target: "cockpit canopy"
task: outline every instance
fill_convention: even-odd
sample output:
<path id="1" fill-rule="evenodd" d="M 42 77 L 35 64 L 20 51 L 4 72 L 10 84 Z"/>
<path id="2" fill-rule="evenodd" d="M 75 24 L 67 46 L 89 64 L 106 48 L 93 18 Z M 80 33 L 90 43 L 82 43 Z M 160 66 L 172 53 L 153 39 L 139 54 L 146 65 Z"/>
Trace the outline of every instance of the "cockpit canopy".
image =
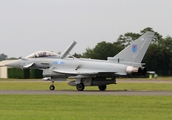
<path id="1" fill-rule="evenodd" d="M 34 58 L 47 57 L 59 57 L 60 55 L 54 52 L 48 51 L 38 51 L 36 52 L 31 54 L 25 57 L 26 58 Z"/>

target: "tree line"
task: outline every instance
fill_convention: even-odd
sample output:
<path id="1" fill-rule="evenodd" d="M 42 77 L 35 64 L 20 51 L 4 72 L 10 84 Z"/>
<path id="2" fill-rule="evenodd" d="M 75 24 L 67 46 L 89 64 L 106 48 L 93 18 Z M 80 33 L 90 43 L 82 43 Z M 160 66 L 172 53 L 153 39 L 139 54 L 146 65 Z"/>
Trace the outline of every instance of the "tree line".
<path id="1" fill-rule="evenodd" d="M 149 27 L 146 28 L 140 31 L 140 33 L 138 33 L 128 32 L 119 36 L 117 40 L 114 40 L 114 42 L 108 42 L 104 41 L 97 43 L 97 45 L 93 48 L 86 48 L 86 50 L 85 52 L 81 54 L 76 53 L 72 56 L 79 58 L 88 58 L 106 60 L 108 56 L 109 57 L 113 57 L 133 41 L 140 37 L 140 36 L 148 31 L 151 31 L 155 33 L 155 34 L 154 38 L 147 51 L 144 57 L 142 62 L 145 63 L 146 63 L 146 68 L 151 71 L 154 71 L 160 75 L 165 76 L 171 76 L 172 74 L 172 37 L 170 36 L 166 36 L 164 39 L 163 36 L 161 34 L 153 30 L 153 28 Z M 4 54 L 0 54 L 0 62 L 1 60 L 12 59 L 16 59 L 14 58 L 8 58 L 8 56 Z"/>
<path id="2" fill-rule="evenodd" d="M 113 57 L 114 56 L 128 45 L 134 40 L 135 40 L 148 31 L 151 31 L 155 33 L 155 34 L 154 38 L 147 51 L 143 59 L 142 63 L 146 63 L 145 67 L 150 71 L 154 71 L 158 74 L 162 76 L 171 76 L 172 74 L 172 37 L 170 36 L 166 36 L 164 39 L 163 36 L 161 34 L 153 30 L 152 28 L 148 27 L 140 31 L 140 33 L 136 33 L 128 32 L 122 35 L 120 35 L 118 39 L 112 43 L 104 41 L 100 42 L 93 48 L 87 48 L 85 52 L 83 54 L 79 54 L 75 53 L 74 56 L 77 57 L 90 58 L 95 59 L 99 59 L 106 60 L 108 56 L 109 57 Z"/>

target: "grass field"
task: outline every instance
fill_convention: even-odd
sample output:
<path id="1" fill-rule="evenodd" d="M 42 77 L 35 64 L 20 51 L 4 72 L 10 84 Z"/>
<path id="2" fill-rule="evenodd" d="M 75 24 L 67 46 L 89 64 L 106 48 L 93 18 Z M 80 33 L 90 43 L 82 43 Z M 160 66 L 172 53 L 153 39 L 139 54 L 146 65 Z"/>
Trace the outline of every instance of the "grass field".
<path id="1" fill-rule="evenodd" d="M 0 80 L 0 90 L 49 90 L 49 87 L 51 83 L 50 81 L 34 80 L 21 80 L 11 79 L 9 80 Z M 129 90 L 127 89 L 134 90 L 172 90 L 172 82 L 168 83 L 169 82 L 165 83 L 158 82 L 152 83 L 135 83 L 128 81 L 130 82 L 124 83 L 126 82 L 120 82 L 116 84 L 109 85 L 107 86 L 107 90 Z M 77 89 L 73 86 L 70 86 L 66 83 L 68 82 L 55 82 L 56 90 L 75 90 Z M 94 86 L 89 86 L 84 88 L 86 89 L 84 90 L 98 90 L 98 87 Z"/>
<path id="2" fill-rule="evenodd" d="M 172 116 L 172 96 L 168 96 L 158 97 L 154 96 L 150 97 L 146 96 L 111 96 L 103 95 L 105 96 L 95 95 L 0 95 L 0 120 L 112 120 L 116 119 L 117 120 L 171 120 Z"/>
<path id="3" fill-rule="evenodd" d="M 101 95 L 0 95 L 0 120 L 115 120 L 113 119 L 120 120 L 172 120 L 172 96 L 125 96 L 119 95 L 121 96 Z M 0 80 L 0 90 L 48 90 L 49 88 L 50 82 L 45 82 L 38 80 Z M 123 83 L 123 82 L 116 85 L 109 85 L 107 89 L 110 90 L 122 90 L 126 89 L 137 90 L 172 90 L 172 83 Z M 64 82 L 55 82 L 56 90 L 76 90 L 75 87 L 69 86 Z M 98 87 L 86 87 L 86 90 L 98 90 Z"/>

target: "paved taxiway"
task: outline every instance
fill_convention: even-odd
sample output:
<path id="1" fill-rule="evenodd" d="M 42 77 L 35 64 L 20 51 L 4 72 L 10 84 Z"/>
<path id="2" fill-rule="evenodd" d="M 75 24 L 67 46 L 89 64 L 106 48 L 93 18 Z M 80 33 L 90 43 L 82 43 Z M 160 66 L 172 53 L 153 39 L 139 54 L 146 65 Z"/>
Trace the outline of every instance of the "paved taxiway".
<path id="1" fill-rule="evenodd" d="M 136 96 L 172 96 L 172 91 L 130 91 L 128 90 L 124 91 L 112 90 L 102 91 L 104 92 L 100 91 L 92 90 L 79 91 L 71 90 L 72 91 L 66 90 L 56 90 L 52 91 L 48 90 L 0 90 L 0 94 L 22 94 L 26 95 L 33 94 L 41 94 L 39 95 L 43 94 L 47 95 L 51 94 L 62 95 L 119 95 Z"/>
<path id="2" fill-rule="evenodd" d="M 136 96 L 172 96 L 172 91 L 161 91 L 163 90 L 155 91 L 149 91 L 143 90 L 137 91 L 131 90 L 108 90 L 104 91 L 94 90 L 86 90 L 82 91 L 72 90 L 56 90 L 52 91 L 48 90 L 0 90 L 0 94 L 22 94 L 26 95 L 33 94 L 44 94 L 49 95 L 47 94 L 66 95 L 119 95 Z M 172 83 L 172 80 L 162 80 L 164 81 L 158 80 L 140 80 L 136 79 L 132 80 L 126 79 L 128 80 L 117 80 L 117 83 L 123 83 L 121 82 L 128 83 Z M 32 80 L 31 82 L 33 82 Z"/>

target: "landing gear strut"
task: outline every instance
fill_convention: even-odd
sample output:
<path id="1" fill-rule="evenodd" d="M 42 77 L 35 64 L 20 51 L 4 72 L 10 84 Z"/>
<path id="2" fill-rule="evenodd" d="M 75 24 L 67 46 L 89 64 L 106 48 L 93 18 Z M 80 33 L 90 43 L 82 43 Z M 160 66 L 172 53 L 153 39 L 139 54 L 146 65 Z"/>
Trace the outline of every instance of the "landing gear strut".
<path id="1" fill-rule="evenodd" d="M 52 81 L 52 85 L 50 85 L 49 89 L 52 90 L 56 89 L 55 88 L 54 83 L 54 81 Z"/>
<path id="2" fill-rule="evenodd" d="M 79 91 L 83 91 L 85 87 L 86 86 L 82 83 L 78 83 L 76 86 L 76 89 Z"/>

